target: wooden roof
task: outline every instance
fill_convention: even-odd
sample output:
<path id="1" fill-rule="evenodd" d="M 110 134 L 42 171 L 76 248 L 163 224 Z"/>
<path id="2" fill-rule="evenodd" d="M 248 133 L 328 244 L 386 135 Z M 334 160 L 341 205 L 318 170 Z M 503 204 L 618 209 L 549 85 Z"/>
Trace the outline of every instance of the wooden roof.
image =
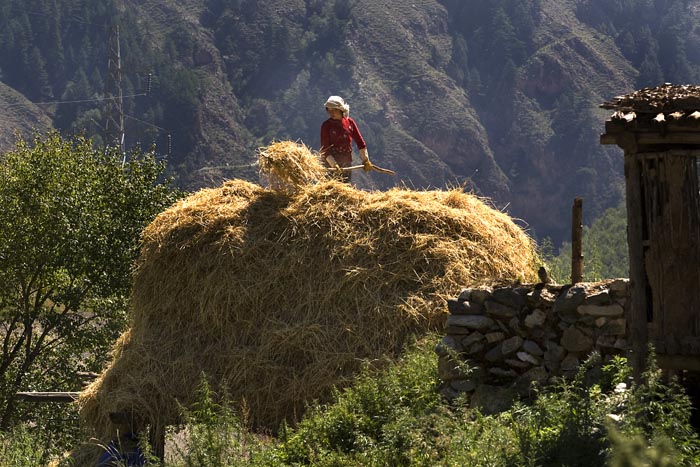
<path id="1" fill-rule="evenodd" d="M 645 88 L 626 95 L 617 96 L 611 100 L 600 105 L 601 108 L 609 109 L 627 113 L 631 112 L 642 113 L 671 113 L 675 111 L 679 111 L 684 112 L 700 110 L 700 86 L 696 85 L 674 85 L 667 83 L 664 85 L 652 88 Z"/>
<path id="2" fill-rule="evenodd" d="M 699 150 L 700 146 L 700 86 L 692 85 L 673 85 L 668 83 L 654 88 L 645 88 L 626 95 L 618 96 L 600 105 L 599 107 L 615 111 L 605 125 L 606 133 L 601 136 L 601 144 L 616 144 L 632 152 L 651 150 L 655 147 L 667 149 L 671 147 Z"/>

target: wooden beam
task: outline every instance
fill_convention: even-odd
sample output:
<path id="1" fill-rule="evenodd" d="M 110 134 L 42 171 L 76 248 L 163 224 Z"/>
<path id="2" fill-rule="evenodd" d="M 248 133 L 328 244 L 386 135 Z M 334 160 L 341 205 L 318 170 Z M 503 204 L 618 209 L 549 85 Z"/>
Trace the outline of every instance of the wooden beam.
<path id="1" fill-rule="evenodd" d="M 700 133 L 700 116 L 697 120 L 695 117 L 678 120 L 667 118 L 661 113 L 647 122 L 642 123 L 640 122 L 628 123 L 623 120 L 609 121 L 605 122 L 605 133 L 616 135 L 627 133 L 646 134 L 662 136 L 675 133 L 688 135 Z"/>
<path id="2" fill-rule="evenodd" d="M 606 133 L 600 138 L 607 144 L 618 139 L 624 135 L 635 135 L 639 144 L 673 144 L 696 145 L 700 144 L 700 128 L 696 127 L 684 127 L 670 124 L 665 126 L 664 131 L 660 131 L 657 124 L 655 128 L 651 127 L 637 128 L 627 128 L 614 125 L 606 126 Z"/>
<path id="3" fill-rule="evenodd" d="M 642 133 L 644 132 L 637 133 L 637 143 L 640 145 L 653 145 L 657 144 L 662 145 L 676 144 L 687 145 L 700 145 L 700 133 L 694 132 L 693 133 L 687 132 L 680 133 L 668 131 L 666 134 L 656 133 Z"/>
<path id="4" fill-rule="evenodd" d="M 19 399 L 32 402 L 73 402 L 79 398 L 80 392 L 17 392 L 16 395 Z"/>

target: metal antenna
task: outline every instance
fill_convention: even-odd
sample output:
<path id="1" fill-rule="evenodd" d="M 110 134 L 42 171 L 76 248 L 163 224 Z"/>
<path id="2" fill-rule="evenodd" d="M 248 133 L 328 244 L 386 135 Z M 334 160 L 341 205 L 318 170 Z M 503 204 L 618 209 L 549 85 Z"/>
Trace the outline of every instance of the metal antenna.
<path id="1" fill-rule="evenodd" d="M 111 29 L 109 43 L 108 76 L 106 82 L 105 139 L 105 145 L 118 145 L 121 152 L 125 154 L 124 142 L 125 138 L 124 125 L 123 100 L 122 87 L 121 80 L 122 76 L 119 35 L 119 26 L 114 25 Z"/>

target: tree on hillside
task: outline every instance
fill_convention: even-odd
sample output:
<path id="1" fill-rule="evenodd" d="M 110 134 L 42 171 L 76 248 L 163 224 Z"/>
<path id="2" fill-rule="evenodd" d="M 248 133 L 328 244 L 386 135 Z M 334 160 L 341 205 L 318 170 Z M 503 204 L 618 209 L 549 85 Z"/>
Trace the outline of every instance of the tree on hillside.
<path id="1" fill-rule="evenodd" d="M 0 317 L 0 430 L 8 430 L 21 418 L 28 419 L 35 408 L 21 405 L 14 395 L 17 390 L 78 390 L 77 371 L 98 371 L 113 341 L 124 328 L 132 265 L 137 255 L 140 232 L 152 218 L 175 199 L 176 194 L 162 177 L 164 165 L 156 161 L 153 153 L 132 152 L 124 166 L 119 149 L 95 150 L 90 141 L 80 136 L 66 141 L 55 132 L 43 137 L 37 136 L 31 144 L 19 139 L 14 150 L 0 156 Z"/>

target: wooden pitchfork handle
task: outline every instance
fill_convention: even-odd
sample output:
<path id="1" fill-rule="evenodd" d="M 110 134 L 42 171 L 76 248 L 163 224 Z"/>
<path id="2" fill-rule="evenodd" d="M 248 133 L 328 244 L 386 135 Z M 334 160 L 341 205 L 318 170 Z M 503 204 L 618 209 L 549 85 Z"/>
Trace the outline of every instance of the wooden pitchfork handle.
<path id="1" fill-rule="evenodd" d="M 395 171 L 377 166 L 373 164 L 372 165 L 372 170 L 382 173 L 388 174 L 395 175 Z M 343 167 L 342 170 L 343 172 L 350 171 L 359 169 L 363 169 L 365 167 L 362 165 L 354 165 L 356 166 Z M 332 168 L 328 168 L 327 170 L 332 171 L 337 169 Z"/>

